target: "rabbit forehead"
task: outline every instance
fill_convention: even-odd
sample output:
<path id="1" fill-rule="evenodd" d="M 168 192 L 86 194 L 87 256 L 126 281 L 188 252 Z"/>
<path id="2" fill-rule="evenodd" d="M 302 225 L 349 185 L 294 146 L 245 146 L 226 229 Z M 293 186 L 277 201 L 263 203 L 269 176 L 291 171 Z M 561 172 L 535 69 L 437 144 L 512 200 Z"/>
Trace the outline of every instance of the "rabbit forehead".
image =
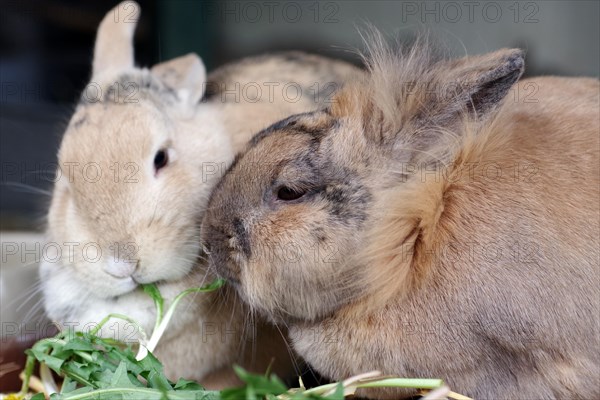
<path id="1" fill-rule="evenodd" d="M 246 189 L 251 185 L 262 187 L 274 184 L 281 178 L 282 183 L 299 178 L 312 181 L 348 179 L 351 175 L 358 179 L 363 175 L 364 165 L 372 155 L 365 148 L 364 138 L 356 128 L 356 122 L 336 118 L 325 110 L 291 116 L 262 131 L 253 138 L 244 152 L 237 156 L 224 179 L 218 185 L 218 189 L 223 186 L 229 190 L 233 189 L 237 191 Z"/>
<path id="2" fill-rule="evenodd" d="M 158 109 L 144 101 L 137 104 L 118 105 L 114 104 L 96 104 L 80 108 L 76 113 L 63 139 L 59 153 L 59 162 L 62 174 L 61 179 L 68 182 L 73 202 L 88 215 L 98 216 L 113 212 L 115 217 L 121 214 L 121 209 L 131 212 L 129 204 L 139 207 L 150 189 L 147 182 L 151 176 L 153 156 L 157 149 L 168 143 L 172 129 L 168 120 Z"/>
<path id="3" fill-rule="evenodd" d="M 297 161 L 307 161 L 317 155 L 322 141 L 337 125 L 337 121 L 324 111 L 318 111 L 291 116 L 278 122 L 265 129 L 254 136 L 249 143 L 244 153 L 236 157 L 230 169 L 234 171 L 244 170 L 255 175 L 276 175 L 287 164 Z M 248 170 L 249 166 L 253 166 L 253 170 Z"/>
<path id="4" fill-rule="evenodd" d="M 134 162 L 145 158 L 154 147 L 169 138 L 172 128 L 169 118 L 159 108 L 148 102 L 142 101 L 135 104 L 97 104 L 79 107 L 72 119 L 63 140 L 59 154 L 59 162 L 73 161 L 106 163 L 129 161 Z"/>
<path id="5" fill-rule="evenodd" d="M 318 167 L 317 160 L 318 156 L 319 140 L 309 133 L 293 129 L 274 131 L 264 136 L 250 146 L 246 152 L 236 158 L 230 169 L 229 179 L 225 179 L 224 185 L 229 188 L 242 189 L 237 187 L 240 183 L 253 185 L 257 184 L 259 188 L 273 183 L 278 176 L 292 168 L 298 172 L 305 170 L 311 172 Z"/>

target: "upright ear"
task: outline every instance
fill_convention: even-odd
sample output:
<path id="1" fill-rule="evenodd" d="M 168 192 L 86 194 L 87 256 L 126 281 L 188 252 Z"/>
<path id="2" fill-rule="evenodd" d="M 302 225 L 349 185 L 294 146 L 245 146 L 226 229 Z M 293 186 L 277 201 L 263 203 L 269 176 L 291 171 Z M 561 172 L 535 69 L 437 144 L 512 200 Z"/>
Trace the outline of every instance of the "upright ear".
<path id="1" fill-rule="evenodd" d="M 94 52 L 93 65 L 93 78 L 108 71 L 119 72 L 134 66 L 133 36 L 141 11 L 140 7 L 136 2 L 127 0 L 119 4 L 109 12 L 105 16 L 98 28 Z"/>
<path id="2" fill-rule="evenodd" d="M 336 93 L 331 109 L 332 114 L 337 117 L 355 116 L 361 119 L 366 137 L 380 143 L 394 144 L 399 136 L 403 141 L 410 140 L 413 146 L 427 147 L 440 138 L 439 129 L 422 129 L 425 125 L 450 129 L 467 114 L 480 118 L 484 117 L 502 101 L 524 71 L 523 51 L 516 49 L 504 49 L 485 55 L 433 63 L 424 51 L 415 46 L 406 56 L 392 54 L 388 48 L 383 47 L 370 62 L 369 77 L 364 83 L 356 82 Z M 402 132 L 418 132 L 420 134 L 398 135 Z"/>
<path id="3" fill-rule="evenodd" d="M 518 49 L 504 49 L 480 56 L 468 57 L 438 64 L 433 78 L 432 87 L 436 94 L 430 109 L 426 114 L 435 122 L 443 123 L 453 119 L 461 112 L 472 112 L 478 117 L 482 117 L 497 106 L 504 98 L 513 85 L 517 82 L 524 70 L 524 60 L 523 51 Z"/>
<path id="4" fill-rule="evenodd" d="M 186 104 L 190 106 L 197 104 L 204 94 L 206 83 L 206 69 L 201 59 L 195 53 L 191 53 L 156 65 L 151 69 L 152 74 L 163 82 L 163 83 L 177 92 L 179 98 Z"/>

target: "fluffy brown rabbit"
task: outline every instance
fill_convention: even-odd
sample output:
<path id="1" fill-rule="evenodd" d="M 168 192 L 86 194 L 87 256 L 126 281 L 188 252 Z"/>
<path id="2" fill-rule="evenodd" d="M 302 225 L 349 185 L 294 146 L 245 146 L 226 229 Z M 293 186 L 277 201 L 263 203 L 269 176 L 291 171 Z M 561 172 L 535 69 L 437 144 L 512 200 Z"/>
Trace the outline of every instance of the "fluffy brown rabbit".
<path id="1" fill-rule="evenodd" d="M 598 79 L 546 77 L 518 81 L 525 66 L 521 50 L 509 49 L 453 60 L 434 57 L 423 42 L 405 51 L 391 48 L 375 33 L 366 58 L 370 75 L 362 82 L 343 88 L 329 108 L 287 118 L 256 134 L 213 191 L 202 226 L 202 237 L 213 267 L 230 282 L 252 308 L 289 328 L 294 349 L 321 374 L 336 380 L 372 370 L 407 377 L 443 378 L 454 391 L 479 399 L 509 399 L 600 398 L 599 294 L 599 83 Z M 359 395 L 371 398 L 399 398 L 416 394 L 408 389 L 364 389 Z"/>
<path id="2" fill-rule="evenodd" d="M 210 191 L 222 172 L 221 166 L 231 163 L 236 148 L 252 134 L 286 115 L 310 110 L 329 99 L 304 96 L 291 104 L 280 91 L 269 101 L 249 99 L 238 94 L 238 102 L 226 96 L 223 101 L 218 94 L 241 85 L 266 82 L 283 84 L 297 74 L 296 85 L 341 83 L 340 79 L 347 73 L 362 73 L 346 63 L 298 53 L 253 58 L 219 69 L 207 78 L 201 59 L 192 54 L 156 65 L 150 69 L 135 67 L 132 40 L 140 9 L 136 3 L 126 0 L 107 14 L 98 29 L 91 82 L 86 88 L 64 135 L 58 155 L 59 168 L 48 215 L 47 239 L 49 245 L 60 249 L 58 257 L 44 257 L 40 270 L 45 309 L 50 318 L 60 325 L 88 330 L 110 313 L 126 314 L 136 320 L 150 334 L 155 318 L 153 301 L 139 288 L 142 283 L 157 283 L 168 304 L 180 291 L 209 282 L 215 277 L 207 271 L 199 240 L 200 225 Z M 156 352 L 171 379 L 182 377 L 198 380 L 210 387 L 222 387 L 233 383 L 231 365 L 236 362 L 255 372 L 264 372 L 274 357 L 273 370 L 284 376 L 291 371 L 291 362 L 280 332 L 258 319 L 251 325 L 246 310 L 233 292 L 222 290 L 218 293 L 189 296 L 180 306 Z M 132 341 L 140 333 L 131 325 L 115 319 L 100 332 L 104 335 Z M 211 94 L 201 101 L 209 79 Z M 317 67 L 308 70 L 303 62 Z"/>

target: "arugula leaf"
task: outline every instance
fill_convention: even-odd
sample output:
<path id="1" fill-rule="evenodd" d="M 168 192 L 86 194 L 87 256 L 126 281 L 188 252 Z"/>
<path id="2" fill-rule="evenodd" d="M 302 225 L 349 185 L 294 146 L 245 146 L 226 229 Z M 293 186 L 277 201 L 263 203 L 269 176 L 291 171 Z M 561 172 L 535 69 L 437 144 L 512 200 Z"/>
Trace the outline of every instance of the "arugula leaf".
<path id="1" fill-rule="evenodd" d="M 39 362 L 43 362 L 50 368 L 59 374 L 62 366 L 65 360 L 50 355 L 34 349 L 30 349 L 25 351 L 27 355 L 33 355 Z"/>
<path id="2" fill-rule="evenodd" d="M 180 378 L 175 384 L 173 387 L 176 390 L 204 390 L 204 388 L 196 382 L 194 381 L 186 380 L 182 378 Z"/>
<path id="3" fill-rule="evenodd" d="M 268 377 L 261 375 L 252 374 L 238 366 L 234 366 L 234 370 L 240 379 L 246 384 L 244 387 L 225 389 L 221 391 L 221 400 L 235 400 L 244 398 L 249 400 L 261 398 L 268 395 L 279 395 L 288 391 L 287 386 L 274 374 Z"/>
<path id="4" fill-rule="evenodd" d="M 70 350 L 76 351 L 75 350 L 92 352 L 95 350 L 92 343 L 88 340 L 85 340 L 81 337 L 76 337 L 69 340 L 62 348 L 63 351 Z"/>
<path id="5" fill-rule="evenodd" d="M 121 362 L 114 373 L 112 375 L 110 383 L 110 387 L 119 387 L 126 388 L 137 387 L 131 381 L 128 376 L 127 369 L 125 363 Z"/>
<path id="6" fill-rule="evenodd" d="M 196 399 L 213 400 L 221 399 L 219 392 L 206 390 L 194 382 L 181 379 L 175 384 L 168 380 L 161 363 L 151 352 L 145 349 L 144 357 L 137 361 L 131 346 L 113 339 L 107 339 L 96 336 L 102 326 L 112 318 L 119 318 L 140 326 L 128 316 L 119 314 L 109 314 L 92 330 L 86 333 L 66 330 L 52 338 L 39 340 L 26 352 L 28 356 L 22 394 L 27 392 L 29 379 L 32 375 L 36 360 L 65 378 L 60 393 L 53 393 L 50 398 L 54 400 L 98 399 L 149 400 L 159 399 L 188 400 Z M 189 289 L 179 294 L 174 300 L 164 318 L 162 312 L 164 300 L 156 285 L 144 285 L 144 291 L 154 300 L 157 310 L 157 321 L 153 341 L 155 346 L 175 311 L 175 307 L 184 296 L 196 292 L 209 292 L 223 286 L 224 280 L 218 280 L 204 287 Z M 35 400 L 42 400 L 44 395 L 36 395 Z M 145 344 L 145 333 L 141 331 L 144 340 L 141 344 Z"/>
<path id="7" fill-rule="evenodd" d="M 68 377 L 65 377 L 62 384 L 60 393 L 62 394 L 71 392 L 77 389 L 77 382 L 72 380 Z"/>

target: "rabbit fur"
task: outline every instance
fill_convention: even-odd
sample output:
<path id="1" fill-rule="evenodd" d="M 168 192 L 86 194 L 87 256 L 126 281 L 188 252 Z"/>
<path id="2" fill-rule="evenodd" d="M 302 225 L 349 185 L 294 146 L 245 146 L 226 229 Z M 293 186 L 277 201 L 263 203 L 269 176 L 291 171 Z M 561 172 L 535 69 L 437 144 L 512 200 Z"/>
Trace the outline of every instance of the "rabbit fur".
<path id="1" fill-rule="evenodd" d="M 424 40 L 407 49 L 390 45 L 376 31 L 367 42 L 367 77 L 343 87 L 328 108 L 288 117 L 257 134 L 232 164 L 211 195 L 202 225 L 202 237 L 212 267 L 231 284 L 250 307 L 273 321 L 288 327 L 294 349 L 321 374 L 337 381 L 372 370 L 405 377 L 442 378 L 453 391 L 478 399 L 513 399 L 600 398 L 599 189 L 600 85 L 598 79 L 547 76 L 518 81 L 524 69 L 524 52 L 513 48 L 453 60 L 438 56 Z M 401 398 L 416 395 L 413 389 L 361 389 L 356 393 L 367 398 Z"/>

